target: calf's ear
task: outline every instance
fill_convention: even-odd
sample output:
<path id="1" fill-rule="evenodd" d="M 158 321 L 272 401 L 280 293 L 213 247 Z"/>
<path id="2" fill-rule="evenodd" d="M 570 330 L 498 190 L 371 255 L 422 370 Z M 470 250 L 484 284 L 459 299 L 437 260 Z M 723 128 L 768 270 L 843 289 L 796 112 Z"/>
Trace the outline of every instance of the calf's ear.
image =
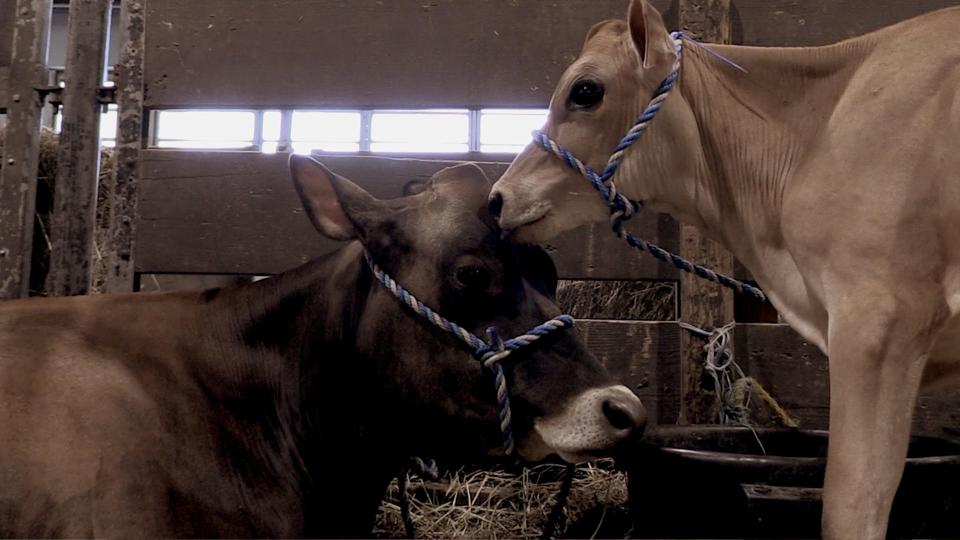
<path id="1" fill-rule="evenodd" d="M 644 68 L 649 68 L 667 62 L 672 65 L 675 53 L 672 40 L 660 14 L 647 0 L 631 0 L 628 12 L 627 20 L 634 47 Z"/>
<path id="2" fill-rule="evenodd" d="M 291 154 L 289 164 L 291 174 L 296 190 L 311 221 L 318 231 L 330 238 L 336 240 L 364 239 L 365 231 L 374 220 L 382 218 L 387 210 L 382 202 L 352 182 L 334 173 L 321 163 L 311 157 Z"/>

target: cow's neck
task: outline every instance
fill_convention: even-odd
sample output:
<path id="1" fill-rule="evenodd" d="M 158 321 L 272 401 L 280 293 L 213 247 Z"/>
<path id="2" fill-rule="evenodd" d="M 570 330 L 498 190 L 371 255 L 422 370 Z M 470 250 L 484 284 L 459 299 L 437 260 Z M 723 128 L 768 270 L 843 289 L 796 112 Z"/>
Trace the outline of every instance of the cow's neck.
<path id="1" fill-rule="evenodd" d="M 684 178 L 670 174 L 670 164 L 665 165 L 667 174 L 653 174 L 654 192 L 650 202 L 652 207 L 668 211 L 682 221 L 696 225 L 708 235 L 724 244 L 752 270 L 762 265 L 767 247 L 780 244 L 780 221 L 783 195 L 795 171 L 802 166 L 810 151 L 817 148 L 818 136 L 831 120 L 831 115 L 850 78 L 869 49 L 871 42 L 861 39 L 834 46 L 815 48 L 771 48 L 707 45 L 719 54 L 744 67 L 748 73 L 743 73 L 693 44 L 685 44 L 679 91 L 695 119 L 699 139 L 689 148 L 651 149 L 669 155 L 680 151 L 682 167 L 689 167 Z M 626 178 L 645 178 L 641 172 L 622 175 Z M 671 96 L 664 105 L 667 109 L 678 96 Z M 658 142 L 654 137 L 651 144 L 677 144 L 673 141 Z M 658 129 L 655 117 L 650 131 Z"/>
<path id="2" fill-rule="evenodd" d="M 223 341 L 214 340 L 206 354 L 213 360 L 209 380 L 216 382 L 207 389 L 212 403 L 222 404 L 223 436 L 245 455 L 240 459 L 262 458 L 267 482 L 291 481 L 307 507 L 307 530 L 352 534 L 367 533 L 380 493 L 375 485 L 387 482 L 393 469 L 377 440 L 369 439 L 378 429 L 370 424 L 373 411 L 365 411 L 355 398 L 358 382 L 365 380 L 364 363 L 356 357 L 356 329 L 360 314 L 374 281 L 366 268 L 359 244 L 351 244 L 335 253 L 275 277 L 238 288 L 225 290 L 211 302 L 211 309 L 218 313 Z M 383 468 L 366 463 L 370 449 L 379 449 Z M 360 530 L 329 529 L 340 523 L 345 527 L 353 527 L 361 520 Z M 340 520 L 326 518 L 330 509 L 340 514 Z M 323 523 L 309 523 L 310 517 L 321 519 Z M 327 500 L 330 493 L 340 493 L 334 500 Z M 341 490 L 330 487 L 351 485 Z"/>

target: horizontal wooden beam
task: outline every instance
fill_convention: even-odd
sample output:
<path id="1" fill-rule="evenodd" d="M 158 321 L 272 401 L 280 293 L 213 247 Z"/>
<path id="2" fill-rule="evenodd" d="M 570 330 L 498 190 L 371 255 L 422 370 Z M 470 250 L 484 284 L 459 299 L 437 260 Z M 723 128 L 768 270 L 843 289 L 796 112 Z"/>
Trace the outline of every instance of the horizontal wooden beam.
<path id="1" fill-rule="evenodd" d="M 149 150 L 143 152 L 140 210 L 135 256 L 137 272 L 150 273 L 276 274 L 338 247 L 337 243 L 321 238 L 306 219 L 289 180 L 286 155 L 266 155 L 249 152 L 204 152 Z M 675 279 L 677 271 L 644 254 L 634 254 L 610 233 L 607 224 L 576 230 L 548 245 L 563 279 Z M 320 158 L 337 172 L 350 178 L 380 198 L 400 197 L 407 185 L 424 181 L 441 168 L 461 162 L 457 159 L 425 158 L 420 159 L 330 155 Z M 675 249 L 678 229 L 675 221 L 646 211 L 635 219 L 634 230 L 669 249 Z M 490 178 L 495 180 L 508 167 L 505 162 L 480 162 Z"/>
<path id="2" fill-rule="evenodd" d="M 566 0 L 559 2 L 500 0 L 389 0 L 352 0 L 348 2 L 319 2 L 312 0 L 286 0 L 278 2 L 238 2 L 234 0 L 166 0 L 148 4 L 145 74 L 147 106 L 152 108 L 196 106 L 233 107 L 546 107 L 560 74 L 577 55 L 589 27 L 600 20 L 624 17 L 628 3 L 623 0 Z M 654 0 L 659 9 L 668 9 L 670 0 Z"/>

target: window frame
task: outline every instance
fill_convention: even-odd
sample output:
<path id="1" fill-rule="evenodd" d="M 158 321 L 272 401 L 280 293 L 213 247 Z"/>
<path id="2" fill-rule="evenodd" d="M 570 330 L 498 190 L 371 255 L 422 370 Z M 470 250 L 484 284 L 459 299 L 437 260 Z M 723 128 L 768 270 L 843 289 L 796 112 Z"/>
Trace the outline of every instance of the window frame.
<path id="1" fill-rule="evenodd" d="M 297 141 L 292 138 L 294 114 L 298 112 L 343 112 L 360 114 L 360 131 L 357 151 L 333 151 L 329 152 L 346 155 L 361 155 L 366 154 L 392 156 L 436 154 L 463 155 L 465 152 L 433 151 L 373 151 L 372 131 L 373 119 L 376 114 L 389 113 L 440 114 L 449 112 L 464 113 L 467 118 L 467 137 L 465 154 L 503 157 L 517 155 L 512 151 L 497 151 L 483 150 L 484 146 L 498 145 L 500 143 L 482 141 L 482 117 L 485 112 L 507 114 L 511 111 L 548 114 L 549 110 L 540 108 L 499 108 L 495 107 L 475 108 L 438 108 L 428 109 L 406 108 L 377 108 L 359 109 L 337 108 L 280 108 L 246 109 L 230 107 L 221 110 L 240 112 L 250 112 L 254 114 L 254 132 L 250 146 L 241 147 L 182 148 L 185 150 L 234 151 L 253 151 L 270 154 L 292 152 L 293 146 Z M 187 108 L 149 110 L 148 116 L 149 126 L 147 142 L 147 149 L 174 149 L 158 146 L 162 139 L 158 138 L 159 114 L 168 110 L 180 112 L 194 110 Z M 278 140 L 265 140 L 263 135 L 264 129 L 264 113 L 280 111 L 280 134 Z M 276 145 L 275 151 L 264 151 L 264 144 Z M 197 111 L 219 110 L 211 107 L 196 107 Z M 502 146 L 513 146 L 513 143 L 503 143 Z"/>

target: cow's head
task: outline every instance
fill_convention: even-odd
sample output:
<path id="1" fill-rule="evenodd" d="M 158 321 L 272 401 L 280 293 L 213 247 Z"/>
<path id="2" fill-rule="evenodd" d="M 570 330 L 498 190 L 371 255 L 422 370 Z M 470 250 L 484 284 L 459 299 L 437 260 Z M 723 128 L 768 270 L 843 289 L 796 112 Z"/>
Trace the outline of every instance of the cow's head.
<path id="1" fill-rule="evenodd" d="M 645 0 L 632 0 L 627 21 L 611 20 L 596 24 L 588 34 L 580 55 L 561 77 L 552 97 L 548 120 L 543 131 L 596 171 L 602 171 L 615 146 L 631 127 L 665 77 L 671 72 L 675 59 L 674 45 L 659 13 Z M 606 220 L 609 211 L 589 182 L 556 157 L 531 143 L 514 161 L 509 169 L 495 185 L 491 197 L 491 207 L 505 230 L 514 230 L 521 241 L 542 241 L 585 223 Z M 676 105 L 683 97 L 675 89 L 644 135 L 630 150 L 615 179 L 639 179 L 629 185 L 617 184 L 632 199 L 653 200 L 655 209 L 672 212 L 678 209 L 655 204 L 662 189 L 691 184 L 684 177 L 694 174 L 694 161 L 673 148 L 696 147 L 696 125 L 689 107 Z"/>
<path id="2" fill-rule="evenodd" d="M 462 165 L 438 171 L 420 194 L 382 201 L 308 157 L 291 157 L 292 176 L 314 225 L 329 238 L 359 241 L 347 247 L 356 262 L 365 248 L 381 268 L 424 303 L 480 336 L 492 324 L 505 339 L 516 336 L 559 314 L 553 300 L 558 276 L 548 255 L 538 248 L 507 243 L 486 207 L 491 183 L 476 165 Z M 495 393 L 491 378 L 463 345 L 405 307 L 372 277 L 363 265 L 368 292 L 361 308 L 357 330 L 358 356 L 371 363 L 375 380 L 365 381 L 357 399 L 376 400 L 383 418 L 404 434 L 405 450 L 435 456 L 463 456 L 469 452 L 501 453 Z M 586 350 L 572 328 L 545 339 L 542 344 L 514 354 L 503 362 L 509 384 L 517 446 L 520 456 L 535 461 L 553 452 L 572 462 L 607 452 L 620 442 L 642 431 L 646 417 L 639 399 L 626 387 L 615 384 L 602 366 Z"/>

